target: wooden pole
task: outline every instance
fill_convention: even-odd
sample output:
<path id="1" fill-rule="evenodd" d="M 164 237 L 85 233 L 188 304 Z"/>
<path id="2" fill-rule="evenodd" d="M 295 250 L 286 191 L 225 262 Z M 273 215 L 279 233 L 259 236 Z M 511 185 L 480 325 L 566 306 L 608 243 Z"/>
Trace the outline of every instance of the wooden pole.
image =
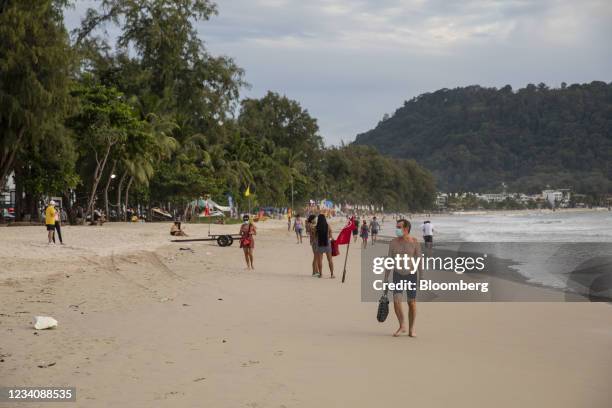
<path id="1" fill-rule="evenodd" d="M 348 255 L 349 250 L 350 246 L 350 239 L 347 245 L 347 251 L 346 251 L 344 264 L 342 278 L 342 283 L 346 282 L 345 281 L 346 273 L 346 267 Z M 352 235 L 350 238 L 352 239 Z"/>

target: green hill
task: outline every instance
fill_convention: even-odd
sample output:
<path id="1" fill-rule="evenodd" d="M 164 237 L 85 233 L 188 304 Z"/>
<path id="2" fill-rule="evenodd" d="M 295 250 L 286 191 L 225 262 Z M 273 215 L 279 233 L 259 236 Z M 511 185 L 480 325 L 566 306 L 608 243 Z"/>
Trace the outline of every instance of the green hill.
<path id="1" fill-rule="evenodd" d="M 579 193 L 600 194 L 612 191 L 612 83 L 593 82 L 589 84 L 562 85 L 559 89 L 548 88 L 545 84 L 533 85 L 514 91 L 509 85 L 500 89 L 475 86 L 440 90 L 418 96 L 407 102 L 391 116 L 386 115 L 376 128 L 357 136 L 355 144 L 372 146 L 384 153 L 394 157 L 414 159 L 435 174 L 439 190 L 445 191 L 472 191 L 499 190 L 503 181 L 513 190 L 534 192 L 549 185 L 553 187 L 570 187 Z"/>

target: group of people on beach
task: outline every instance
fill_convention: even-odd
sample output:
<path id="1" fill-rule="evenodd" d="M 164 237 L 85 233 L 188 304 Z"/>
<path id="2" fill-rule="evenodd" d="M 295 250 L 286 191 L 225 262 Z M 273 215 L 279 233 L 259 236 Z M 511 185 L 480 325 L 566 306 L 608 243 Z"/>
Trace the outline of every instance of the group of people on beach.
<path id="1" fill-rule="evenodd" d="M 321 278 L 323 273 L 324 256 L 327 261 L 330 273 L 330 278 L 335 278 L 332 251 L 332 243 L 333 237 L 332 230 L 324 214 L 310 214 L 305 220 L 297 213 L 293 219 L 292 228 L 296 235 L 296 243 L 301 245 L 304 231 L 308 237 L 313 256 L 312 261 L 312 276 Z M 406 285 L 406 291 L 408 310 L 408 323 L 406 327 L 405 314 L 402 306 L 404 290 L 393 290 L 393 296 L 394 311 L 400 326 L 394 333 L 396 337 L 405 334 L 415 337 L 416 301 L 416 287 L 418 283 L 418 275 L 423 271 L 399 270 L 392 270 L 392 281 L 397 284 L 401 282 L 412 282 L 412 287 Z M 388 256 L 393 257 L 406 254 L 411 257 L 419 257 L 421 253 L 421 247 L 418 239 L 411 235 L 412 224 L 406 219 L 398 217 L 395 228 L 395 237 L 389 242 Z M 247 270 L 254 270 L 253 256 L 257 229 L 249 215 L 244 213 L 240 230 L 240 245 L 244 254 Z M 354 242 L 360 235 L 365 249 L 370 235 L 374 246 L 382 226 L 375 215 L 369 223 L 365 218 L 357 222 L 353 230 Z M 423 223 L 422 229 L 423 239 L 426 247 L 430 252 L 433 239 L 433 224 L 428 220 Z M 385 281 L 389 281 L 390 270 L 385 272 Z M 180 231 L 180 227 L 175 224 L 175 235 Z"/>
<path id="2" fill-rule="evenodd" d="M 381 228 L 381 223 L 379 223 L 376 216 L 374 216 L 368 225 L 367 219 L 363 218 L 360 225 L 359 223 L 359 227 L 354 229 L 353 232 L 354 243 L 356 243 L 359 236 L 362 240 L 362 248 L 367 248 L 368 239 L 371 235 L 371 245 L 374 245 L 376 243 L 379 232 Z M 384 224 L 384 216 L 382 221 Z"/>
<path id="3" fill-rule="evenodd" d="M 310 215 L 304 221 L 300 215 L 296 214 L 293 218 L 292 228 L 296 235 L 296 244 L 302 244 L 304 232 L 308 237 L 313 256 L 312 261 L 312 276 L 321 278 L 323 275 L 323 259 L 325 256 L 330 273 L 330 278 L 335 278 L 334 271 L 334 266 L 332 254 L 332 244 L 333 236 L 331 227 L 330 227 L 324 214 Z M 253 255 L 255 244 L 255 237 L 257 230 L 249 215 L 245 214 L 239 231 L 240 237 L 240 246 L 243 250 L 247 269 L 254 270 L 253 259 Z"/>
<path id="4" fill-rule="evenodd" d="M 61 234 L 61 213 L 62 209 L 58 208 L 57 204 L 54 200 L 50 200 L 45 210 L 45 222 L 48 238 L 48 245 L 56 243 L 55 235 L 57 231 L 57 236 L 61 245 L 63 245 L 62 235 Z"/>
<path id="5" fill-rule="evenodd" d="M 327 221 L 326 215 L 322 214 L 316 215 L 312 214 L 308 216 L 306 223 L 306 230 L 313 253 L 312 268 L 312 276 L 315 277 L 321 278 L 323 274 L 323 256 L 325 255 L 330 272 L 330 278 L 335 279 L 332 252 L 332 243 L 333 237 L 331 228 Z"/>
<path id="6" fill-rule="evenodd" d="M 321 278 L 323 273 L 324 256 L 327 261 L 330 273 L 330 278 L 335 278 L 332 251 L 332 245 L 333 237 L 332 230 L 324 214 L 310 214 L 304 221 L 298 213 L 293 220 L 293 229 L 296 235 L 296 243 L 302 244 L 304 231 L 308 237 L 313 256 L 312 261 L 312 276 Z M 393 283 L 408 282 L 413 282 L 414 289 L 406 289 L 408 308 L 408 326 L 406 327 L 402 303 L 403 290 L 394 290 L 393 297 L 394 310 L 400 326 L 393 336 L 407 334 L 411 337 L 415 336 L 414 324 L 416 317 L 416 286 L 418 281 L 417 274 L 423 271 L 393 270 Z M 421 255 L 421 247 L 418 240 L 411 233 L 411 223 L 406 219 L 397 217 L 394 237 L 389 244 L 388 256 L 392 257 L 405 254 L 411 257 L 417 257 Z M 254 270 L 254 252 L 257 229 L 249 215 L 244 213 L 240 230 L 240 247 L 243 251 L 247 269 Z M 369 237 L 371 236 L 371 245 L 375 244 L 382 225 L 374 215 L 369 223 L 365 218 L 356 222 L 353 234 L 355 243 L 359 235 L 362 239 L 362 248 L 366 248 Z M 45 222 L 48 233 L 48 244 L 55 243 L 55 237 L 56 231 L 61 245 L 63 242 L 61 232 L 61 221 L 60 212 L 55 201 L 51 200 L 45 210 Z M 428 220 L 423 223 L 422 230 L 423 240 L 430 256 L 433 240 L 434 225 Z M 171 236 L 186 236 L 180 222 L 174 222 L 171 229 Z M 391 271 L 386 271 L 384 281 L 388 281 Z"/>

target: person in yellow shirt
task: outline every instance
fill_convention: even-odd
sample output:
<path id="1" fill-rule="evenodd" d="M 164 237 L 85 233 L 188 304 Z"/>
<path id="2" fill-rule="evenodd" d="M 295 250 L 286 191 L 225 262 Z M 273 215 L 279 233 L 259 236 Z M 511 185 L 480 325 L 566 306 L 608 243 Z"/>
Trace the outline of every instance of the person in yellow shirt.
<path id="1" fill-rule="evenodd" d="M 51 200 L 48 205 L 45 211 L 45 222 L 48 233 L 48 244 L 54 243 L 55 223 L 55 219 L 56 211 L 54 206 L 56 204 L 54 200 Z"/>

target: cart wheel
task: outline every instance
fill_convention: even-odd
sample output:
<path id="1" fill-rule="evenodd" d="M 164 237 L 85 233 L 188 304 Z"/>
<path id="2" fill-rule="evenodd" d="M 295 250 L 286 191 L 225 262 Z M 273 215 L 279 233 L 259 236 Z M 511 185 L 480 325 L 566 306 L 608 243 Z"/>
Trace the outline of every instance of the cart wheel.
<path id="1" fill-rule="evenodd" d="M 234 240 L 235 239 L 231 236 L 229 235 L 227 236 L 228 240 L 227 246 L 231 246 L 233 244 Z"/>
<path id="2" fill-rule="evenodd" d="M 228 236 L 224 235 L 222 235 L 217 238 L 217 242 L 220 247 L 224 247 L 230 245 L 228 238 Z"/>

